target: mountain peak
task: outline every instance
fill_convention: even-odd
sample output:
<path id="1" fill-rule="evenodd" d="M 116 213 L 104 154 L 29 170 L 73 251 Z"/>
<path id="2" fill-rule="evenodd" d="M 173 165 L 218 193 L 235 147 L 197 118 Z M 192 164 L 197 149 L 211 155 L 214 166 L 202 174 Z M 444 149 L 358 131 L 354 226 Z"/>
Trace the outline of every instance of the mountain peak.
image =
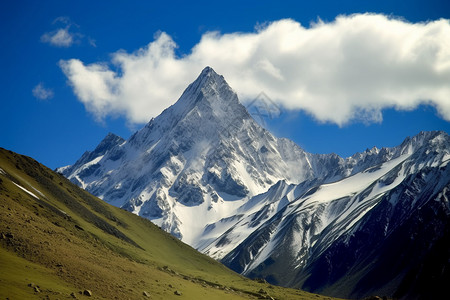
<path id="1" fill-rule="evenodd" d="M 148 145 L 161 138 L 166 132 L 177 132 L 177 134 L 184 135 L 189 132 L 201 139 L 205 137 L 216 137 L 218 134 L 226 132 L 226 128 L 231 129 L 230 116 L 232 116 L 234 121 L 239 123 L 247 119 L 251 118 L 246 109 L 239 101 L 237 95 L 222 76 L 216 73 L 211 67 L 207 66 L 202 71 L 196 79 L 186 88 L 181 96 L 175 103 L 149 122 L 145 127 L 132 136 L 130 142 L 135 145 Z M 193 139 L 193 136 L 189 135 L 185 138 Z"/>
<path id="2" fill-rule="evenodd" d="M 213 74 L 218 75 L 214 70 L 212 67 L 208 66 L 206 66 L 202 71 L 200 76 L 206 76 L 210 74 Z"/>
<path id="3" fill-rule="evenodd" d="M 207 66 L 202 71 L 195 81 L 191 84 L 188 87 L 183 94 L 188 93 L 189 96 L 192 96 L 192 94 L 196 94 L 200 92 L 206 97 L 215 95 L 220 94 L 224 92 L 232 92 L 234 95 L 234 92 L 225 80 L 223 76 L 216 73 L 211 67 Z M 182 96 L 180 100 L 184 97 Z M 236 98 L 237 101 L 237 97 L 232 97 Z"/>
<path id="4" fill-rule="evenodd" d="M 97 146 L 93 151 L 87 151 L 83 154 L 81 158 L 76 161 L 74 165 L 68 166 L 62 168 L 58 168 L 57 171 L 63 173 L 61 174 L 67 175 L 81 166 L 97 158 L 101 157 L 106 154 L 109 150 L 125 142 L 125 139 L 113 133 L 109 132 Z"/>
<path id="5" fill-rule="evenodd" d="M 194 117 L 197 113 L 204 118 L 208 115 L 212 117 L 208 119 L 218 123 L 227 122 L 228 116 L 238 116 L 244 119 L 248 119 L 249 115 L 246 109 L 239 101 L 237 95 L 222 76 L 218 74 L 210 67 L 205 67 L 196 80 L 187 87 L 177 102 L 166 111 L 172 116 L 168 118 L 164 113 L 160 116 L 164 119 L 171 119 L 174 124 L 190 115 L 190 118 Z"/>
<path id="6" fill-rule="evenodd" d="M 197 77 L 201 79 L 206 78 L 210 81 L 225 81 L 224 77 L 215 72 L 215 70 L 209 66 L 206 66 L 201 72 L 199 76 Z"/>

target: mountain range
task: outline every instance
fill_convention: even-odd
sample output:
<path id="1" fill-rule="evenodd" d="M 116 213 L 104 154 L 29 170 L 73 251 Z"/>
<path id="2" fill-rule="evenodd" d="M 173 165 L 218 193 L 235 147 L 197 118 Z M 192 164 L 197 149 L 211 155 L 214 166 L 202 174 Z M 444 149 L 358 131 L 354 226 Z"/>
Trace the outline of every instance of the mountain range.
<path id="1" fill-rule="evenodd" d="M 222 76 L 207 66 L 193 83 L 188 86 L 178 101 L 126 140 L 111 133 L 92 151 L 88 151 L 74 164 L 57 170 L 74 183 L 107 202 L 146 218 L 189 245 L 222 262 L 233 270 L 252 278 L 263 278 L 272 283 L 340 297 L 357 298 L 375 294 L 411 299 L 427 297 L 435 291 L 442 291 L 449 277 L 450 168 L 450 138 L 446 132 L 422 132 L 396 147 L 379 149 L 375 147 L 344 159 L 335 154 L 310 154 L 288 139 L 277 138 L 255 121 Z"/>

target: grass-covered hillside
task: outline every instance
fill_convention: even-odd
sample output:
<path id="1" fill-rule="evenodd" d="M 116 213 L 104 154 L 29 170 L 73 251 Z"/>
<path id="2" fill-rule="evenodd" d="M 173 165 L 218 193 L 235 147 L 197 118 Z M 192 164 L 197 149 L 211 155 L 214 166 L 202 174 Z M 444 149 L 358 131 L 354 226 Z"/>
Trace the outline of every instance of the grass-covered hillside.
<path id="1" fill-rule="evenodd" d="M 233 272 L 214 260 L 200 253 L 164 232 L 147 220 L 110 205 L 80 189 L 61 176 L 30 158 L 0 148 L 0 299 L 183 299 L 331 299 L 301 291 L 273 286 L 261 281 L 249 280 Z"/>

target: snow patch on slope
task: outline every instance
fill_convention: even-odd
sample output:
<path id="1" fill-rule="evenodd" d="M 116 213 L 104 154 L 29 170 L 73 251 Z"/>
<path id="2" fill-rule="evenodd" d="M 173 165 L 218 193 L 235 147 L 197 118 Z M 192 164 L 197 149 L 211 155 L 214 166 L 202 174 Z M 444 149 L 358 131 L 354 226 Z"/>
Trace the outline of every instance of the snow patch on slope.
<path id="1" fill-rule="evenodd" d="M 30 195 L 37 199 L 39 199 L 39 197 L 27 189 L 16 183 L 12 181 L 12 183 L 18 187 L 22 190 L 29 194 Z"/>

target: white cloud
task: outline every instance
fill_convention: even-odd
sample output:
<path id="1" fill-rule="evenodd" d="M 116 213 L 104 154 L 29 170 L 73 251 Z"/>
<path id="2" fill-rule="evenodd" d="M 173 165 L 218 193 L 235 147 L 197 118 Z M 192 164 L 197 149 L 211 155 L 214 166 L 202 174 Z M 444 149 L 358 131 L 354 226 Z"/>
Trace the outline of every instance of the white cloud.
<path id="1" fill-rule="evenodd" d="M 72 25 L 72 22 L 69 17 L 65 16 L 60 16 L 56 18 L 55 19 L 52 23 L 53 24 L 61 23 L 64 24 L 68 25 Z"/>
<path id="2" fill-rule="evenodd" d="M 94 39 L 90 37 L 87 37 L 79 32 L 79 27 L 76 23 L 72 22 L 70 18 L 63 16 L 59 16 L 51 23 L 59 28 L 52 31 L 44 33 L 41 37 L 41 42 L 50 44 L 50 45 L 58 47 L 70 47 L 75 44 L 79 44 L 86 39 L 89 44 L 93 47 L 97 47 Z"/>
<path id="3" fill-rule="evenodd" d="M 46 33 L 41 36 L 41 41 L 45 43 L 48 43 L 54 46 L 61 47 L 71 47 L 74 42 L 74 36 L 73 34 L 69 32 L 69 28 L 65 28 L 61 28 L 51 32 Z"/>
<path id="4" fill-rule="evenodd" d="M 222 34 L 215 32 L 206 33 L 188 55 L 177 57 L 174 52 L 177 44 L 165 33 L 159 34 L 153 42 L 133 53 L 117 52 L 112 55 L 111 68 L 101 62 L 88 65 L 76 59 L 59 62 L 79 99 L 85 104 L 87 109 L 101 119 L 110 114 L 124 114 L 132 124 L 145 122 L 176 101 L 188 84 L 195 79 L 203 68 L 208 65 L 224 76 L 243 101 L 250 101 L 263 91 L 272 99 L 287 109 L 302 109 L 314 116 L 317 120 L 343 125 L 351 121 L 378 122 L 382 120 L 382 108 L 394 108 L 400 110 L 411 110 L 422 104 L 434 105 L 441 116 L 450 122 L 450 23 L 445 19 L 423 23 L 412 23 L 375 14 L 359 14 L 348 16 L 341 16 L 331 23 L 320 22 L 307 28 L 293 20 L 285 19 L 258 27 L 255 32 Z"/>
<path id="5" fill-rule="evenodd" d="M 39 84 L 35 86 L 32 90 L 32 92 L 33 96 L 41 100 L 47 100 L 53 98 L 54 94 L 53 90 L 48 88 L 45 88 L 43 84 L 44 83 L 39 83 Z"/>

